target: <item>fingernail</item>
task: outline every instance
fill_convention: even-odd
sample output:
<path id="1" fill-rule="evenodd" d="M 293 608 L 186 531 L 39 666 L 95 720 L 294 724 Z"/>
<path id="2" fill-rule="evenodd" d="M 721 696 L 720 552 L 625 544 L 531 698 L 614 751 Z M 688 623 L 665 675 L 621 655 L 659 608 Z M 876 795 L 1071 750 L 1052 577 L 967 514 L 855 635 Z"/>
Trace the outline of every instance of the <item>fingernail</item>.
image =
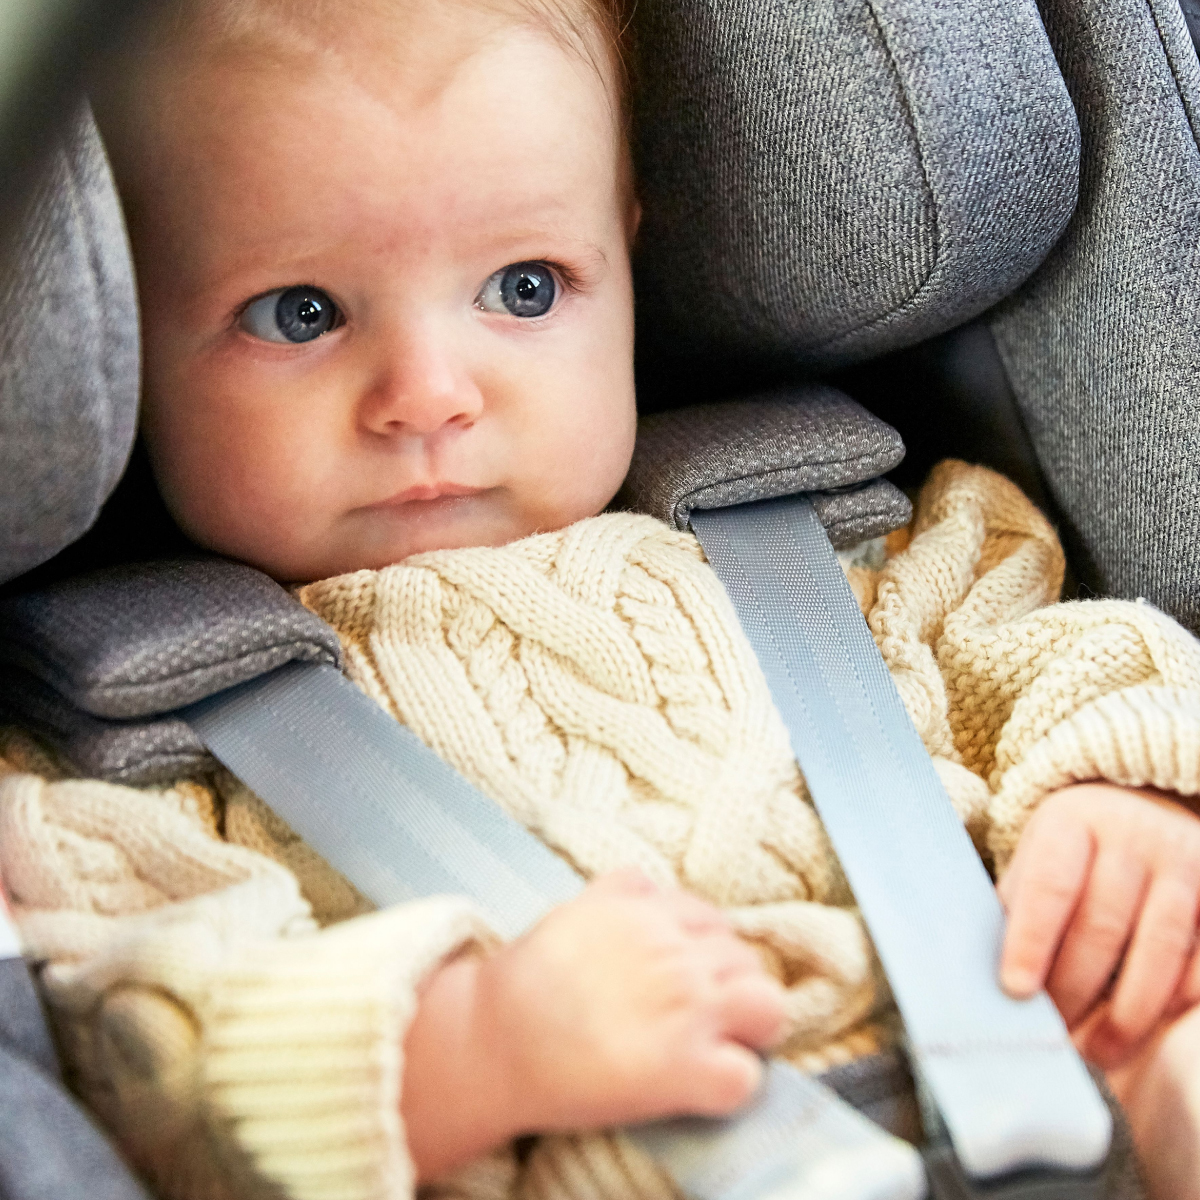
<path id="1" fill-rule="evenodd" d="M 1001 986 L 1006 993 L 1015 998 L 1023 999 L 1031 995 L 1037 990 L 1039 981 L 1033 972 L 1026 968 L 1011 966 L 1005 966 L 1001 972 Z"/>

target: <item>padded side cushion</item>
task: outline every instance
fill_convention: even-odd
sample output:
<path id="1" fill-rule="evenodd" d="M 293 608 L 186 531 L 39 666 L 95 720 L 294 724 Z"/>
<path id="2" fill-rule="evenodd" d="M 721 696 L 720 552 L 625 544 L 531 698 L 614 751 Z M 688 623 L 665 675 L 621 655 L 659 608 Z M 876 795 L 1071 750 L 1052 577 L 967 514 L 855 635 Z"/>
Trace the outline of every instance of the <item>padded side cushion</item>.
<path id="1" fill-rule="evenodd" d="M 803 492 L 809 493 L 834 545 L 841 547 L 906 524 L 912 508 L 902 492 L 878 477 L 901 462 L 905 449 L 896 431 L 835 389 L 819 385 L 770 392 L 738 401 L 675 410 L 641 418 L 632 466 L 615 504 L 620 507 L 645 512 L 686 529 L 692 509 L 717 508 Z"/>
<path id="2" fill-rule="evenodd" d="M 48 559 L 87 530 L 119 478 L 133 442 L 139 387 L 138 317 L 132 267 L 117 196 L 90 112 L 84 109 L 62 144 L 48 151 L 35 192 L 0 246 L 0 583 L 17 576 Z"/>
<path id="3" fill-rule="evenodd" d="M 827 369 L 923 339 L 980 313 L 1030 275 L 1054 244 L 1075 205 L 1078 176 L 1078 125 L 1033 0 L 760 0 L 655 0 L 638 5 L 635 21 L 642 62 L 636 152 L 643 217 L 637 261 L 640 359 L 697 364 L 774 360 Z"/>
<path id="4" fill-rule="evenodd" d="M 1060 244 L 1031 282 L 992 315 L 992 329 L 1038 457 L 1064 519 L 1063 538 L 1084 584 L 1095 594 L 1145 598 L 1200 634 L 1200 65 L 1177 0 L 1046 0 L 1046 18 L 1081 118 L 1085 165 L 1079 208 Z"/>
<path id="5" fill-rule="evenodd" d="M 218 559 L 197 558 L 113 568 L 0 602 L 0 661 L 24 669 L 88 714 L 113 718 L 143 717 L 168 712 L 266 672 L 291 660 L 339 662 L 339 648 L 335 632 L 291 597 L 283 588 L 253 568 Z"/>

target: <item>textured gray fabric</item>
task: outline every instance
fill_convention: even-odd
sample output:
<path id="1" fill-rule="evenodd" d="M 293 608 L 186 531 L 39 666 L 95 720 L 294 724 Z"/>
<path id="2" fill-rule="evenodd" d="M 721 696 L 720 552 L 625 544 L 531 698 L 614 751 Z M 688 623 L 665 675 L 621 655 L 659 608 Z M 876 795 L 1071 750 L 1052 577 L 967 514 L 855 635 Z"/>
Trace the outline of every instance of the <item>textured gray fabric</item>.
<path id="1" fill-rule="evenodd" d="M 116 194 L 90 113 L 85 109 L 64 136 L 64 144 L 47 152 L 40 179 L 26 207 L 0 247 L 0 583 L 36 566 L 82 534 L 90 525 L 121 474 L 133 440 L 139 385 L 138 319 L 131 262 Z"/>
<path id="2" fill-rule="evenodd" d="M 219 559 L 194 558 L 113 568 L 0 602 L 0 662 L 26 669 L 87 713 L 103 717 L 142 717 L 167 712 L 292 661 L 339 661 L 336 633 L 292 598 L 283 588 L 252 568 Z"/>
<path id="3" fill-rule="evenodd" d="M 919 1106 L 911 1073 L 901 1053 L 893 1051 L 864 1057 L 829 1071 L 819 1077 L 824 1084 L 857 1109 L 888 1131 L 917 1145 L 924 1139 Z"/>
<path id="4" fill-rule="evenodd" d="M 0 961 L 0 1044 L 17 1053 L 36 1065 L 49 1076 L 57 1078 L 59 1070 L 56 1054 L 48 1032 L 42 1009 L 26 964 L 23 959 L 18 957 Z"/>
<path id="5" fill-rule="evenodd" d="M 642 56 L 636 154 L 644 213 L 637 264 L 640 358 L 706 362 L 774 358 L 823 369 L 926 338 L 983 310 L 1028 277 L 1055 242 L 1075 203 L 1079 131 L 1033 0 L 777 0 L 733 5 L 716 0 L 646 0 L 638 6 L 634 24 Z"/>
<path id="6" fill-rule="evenodd" d="M 995 313 L 992 326 L 1015 393 L 1053 493 L 1082 552 L 1081 575 L 1094 591 L 1128 598 L 1145 597 L 1200 632 L 1200 149 L 1200 67 L 1176 0 L 1046 0 L 1046 20 L 1080 116 L 1083 138 L 1081 204 L 1063 240 L 1030 284 Z"/>
<path id="7" fill-rule="evenodd" d="M 137 786 L 197 777 L 213 769 L 214 761 L 185 722 L 170 716 L 140 720 L 110 720 L 85 713 L 27 671 L 11 666 L 0 668 L 0 719 L 30 730 L 81 776 Z"/>
<path id="8" fill-rule="evenodd" d="M 27 1059 L 0 1044 L 0 1200 L 134 1200 L 149 1200 L 147 1194 L 89 1118 L 54 1080 Z"/>
<path id="9" fill-rule="evenodd" d="M 901 490 L 887 480 L 878 479 L 842 493 L 809 493 L 814 509 L 835 549 L 845 549 L 865 540 L 890 532 L 907 524 L 912 514 L 911 502 Z"/>
<path id="10" fill-rule="evenodd" d="M 878 477 L 902 460 L 905 448 L 894 430 L 838 391 L 820 384 L 765 393 L 735 402 L 680 409 L 641 418 L 631 469 L 614 505 L 648 513 L 686 529 L 693 508 L 715 508 L 796 493 L 852 489 L 838 494 L 813 496 L 814 504 L 835 545 L 842 546 L 905 525 L 912 510 L 902 493 Z"/>

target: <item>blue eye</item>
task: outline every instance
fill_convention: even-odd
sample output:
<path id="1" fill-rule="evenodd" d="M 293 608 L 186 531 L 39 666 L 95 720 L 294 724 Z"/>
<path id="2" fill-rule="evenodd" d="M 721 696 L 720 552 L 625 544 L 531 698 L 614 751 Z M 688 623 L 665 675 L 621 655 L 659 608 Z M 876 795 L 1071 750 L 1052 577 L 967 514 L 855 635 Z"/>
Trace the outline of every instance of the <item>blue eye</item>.
<path id="1" fill-rule="evenodd" d="M 523 262 L 510 265 L 492 275 L 485 283 L 476 300 L 476 305 L 485 311 L 506 314 L 521 318 L 541 317 L 551 309 L 557 296 L 558 288 L 553 272 L 544 262 Z"/>
<path id="2" fill-rule="evenodd" d="M 256 337 L 269 342 L 298 344 L 311 341 L 341 324 L 341 312 L 328 295 L 319 289 L 309 286 L 296 286 L 270 293 L 251 302 L 243 312 L 239 323 L 242 329 Z"/>

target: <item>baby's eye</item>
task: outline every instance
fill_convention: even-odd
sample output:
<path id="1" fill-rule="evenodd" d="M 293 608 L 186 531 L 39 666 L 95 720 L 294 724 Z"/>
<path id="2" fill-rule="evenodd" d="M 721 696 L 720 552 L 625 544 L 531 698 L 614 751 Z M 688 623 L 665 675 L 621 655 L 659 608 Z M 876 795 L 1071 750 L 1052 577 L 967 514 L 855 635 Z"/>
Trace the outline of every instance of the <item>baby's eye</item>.
<path id="1" fill-rule="evenodd" d="M 510 265 L 493 274 L 484 284 L 474 303 L 486 312 L 503 313 L 522 318 L 539 317 L 548 312 L 555 302 L 558 288 L 553 272 L 544 262 L 523 262 Z"/>
<path id="2" fill-rule="evenodd" d="M 311 341 L 341 324 L 342 316 L 337 306 L 328 295 L 319 289 L 309 286 L 295 286 L 267 294 L 251 302 L 242 313 L 239 323 L 243 330 L 260 339 L 276 343 L 302 343 Z"/>

